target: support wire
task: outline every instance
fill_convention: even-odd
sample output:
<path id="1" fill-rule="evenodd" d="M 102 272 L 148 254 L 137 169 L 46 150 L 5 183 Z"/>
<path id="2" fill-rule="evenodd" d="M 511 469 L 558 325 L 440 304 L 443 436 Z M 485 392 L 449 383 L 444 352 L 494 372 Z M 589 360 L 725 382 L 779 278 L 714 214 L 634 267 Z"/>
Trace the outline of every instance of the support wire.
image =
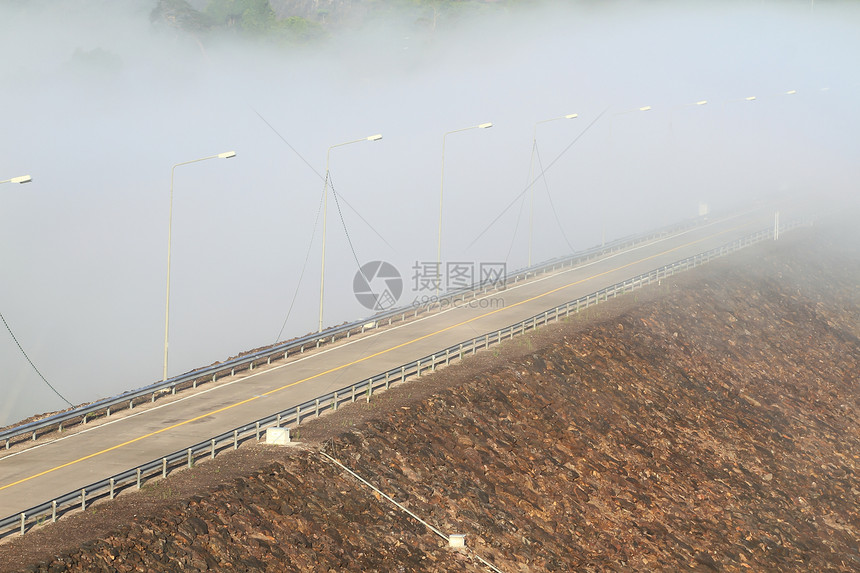
<path id="1" fill-rule="evenodd" d="M 75 406 L 67 399 L 52 385 L 48 381 L 35 365 L 23 348 L 4 317 L 0 312 L 0 318 L 18 348 L 32 368 L 46 385 L 59 397 L 67 404 L 71 407 Z"/>

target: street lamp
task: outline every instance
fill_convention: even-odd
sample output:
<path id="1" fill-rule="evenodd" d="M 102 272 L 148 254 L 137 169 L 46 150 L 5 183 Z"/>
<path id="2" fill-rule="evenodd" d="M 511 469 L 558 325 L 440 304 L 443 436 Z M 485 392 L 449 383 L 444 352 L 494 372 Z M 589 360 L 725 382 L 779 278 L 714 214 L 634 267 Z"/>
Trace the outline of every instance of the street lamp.
<path id="1" fill-rule="evenodd" d="M 488 122 L 447 132 L 443 135 L 440 186 L 439 216 L 438 227 L 437 254 L 437 277 L 436 292 L 438 297 L 441 285 L 441 243 L 442 221 L 443 205 L 444 173 L 445 145 L 447 135 L 464 131 L 475 129 L 485 129 L 493 127 L 493 122 Z"/>
<path id="2" fill-rule="evenodd" d="M 531 155 L 529 177 L 528 182 L 531 188 L 530 202 L 529 221 L 528 252 L 528 260 L 527 267 L 531 267 L 532 255 L 533 227 L 534 186 L 534 182 L 532 179 L 533 174 L 534 158 L 536 150 L 536 136 L 537 126 L 544 123 L 565 119 L 574 119 L 579 116 L 575 113 L 539 121 L 535 123 L 533 134 L 533 146 Z"/>
<path id="3" fill-rule="evenodd" d="M 722 107 L 725 108 L 726 103 L 741 102 L 752 102 L 756 100 L 758 98 L 755 96 L 748 96 L 743 98 L 737 99 L 727 100 L 723 102 Z"/>
<path id="4" fill-rule="evenodd" d="M 652 108 L 650 105 L 648 105 L 629 110 L 618 112 L 614 114 L 610 117 L 610 124 L 609 128 L 610 142 L 612 138 L 612 128 L 614 117 L 625 114 L 629 113 L 638 112 L 636 111 L 644 112 L 652 110 Z"/>
<path id="5" fill-rule="evenodd" d="M 0 180 L 0 184 L 7 183 L 15 183 L 22 184 L 27 183 L 32 181 L 31 175 L 25 175 L 23 176 L 13 177 L 13 178 L 1 181 Z"/>
<path id="6" fill-rule="evenodd" d="M 687 107 L 699 107 L 708 104 L 708 100 L 700 100 L 695 102 L 678 105 L 670 108 L 670 114 L 669 123 L 670 135 L 672 134 L 673 128 L 673 116 L 674 110 Z"/>
<path id="7" fill-rule="evenodd" d="M 165 322 L 164 349 L 163 372 L 163 380 L 167 380 L 168 370 L 168 346 L 169 324 L 170 288 L 171 235 L 172 229 L 172 209 L 173 199 L 174 177 L 175 169 L 180 166 L 212 159 L 228 159 L 236 156 L 235 151 L 229 151 L 223 153 L 180 163 L 174 165 L 171 171 L 170 198 L 169 207 L 168 237 L 167 254 L 167 270 L 166 293 Z"/>
<path id="8" fill-rule="evenodd" d="M 348 145 L 365 141 L 378 141 L 384 137 L 380 134 L 376 134 L 367 137 L 338 144 L 329 146 L 326 157 L 326 167 L 324 183 L 322 245 L 320 292 L 319 319 L 318 332 L 322 332 L 323 328 L 324 281 L 325 275 L 326 234 L 327 212 L 327 191 L 329 179 L 329 159 L 330 153 L 333 148 Z"/>

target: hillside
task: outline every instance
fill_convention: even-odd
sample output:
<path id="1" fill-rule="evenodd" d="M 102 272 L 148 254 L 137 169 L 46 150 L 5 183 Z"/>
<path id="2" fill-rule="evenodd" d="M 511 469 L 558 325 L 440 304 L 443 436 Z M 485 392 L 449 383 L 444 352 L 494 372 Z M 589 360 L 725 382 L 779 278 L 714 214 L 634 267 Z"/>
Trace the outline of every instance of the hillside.
<path id="1" fill-rule="evenodd" d="M 857 475 L 860 458 L 860 265 L 856 253 L 841 251 L 829 233 L 807 229 L 674 279 L 601 310 L 511 342 L 501 353 L 487 353 L 385 394 L 379 402 L 346 408 L 301 430 L 302 447 L 281 449 L 259 446 L 239 450 L 131 494 L 0 547 L 0 570 L 41 571 L 487 571 L 467 553 L 449 549 L 439 537 L 319 455 L 321 448 L 444 533 L 465 533 L 468 547 L 503 571 L 689 570 L 694 571 L 855 571 L 860 569 L 860 492 Z"/>

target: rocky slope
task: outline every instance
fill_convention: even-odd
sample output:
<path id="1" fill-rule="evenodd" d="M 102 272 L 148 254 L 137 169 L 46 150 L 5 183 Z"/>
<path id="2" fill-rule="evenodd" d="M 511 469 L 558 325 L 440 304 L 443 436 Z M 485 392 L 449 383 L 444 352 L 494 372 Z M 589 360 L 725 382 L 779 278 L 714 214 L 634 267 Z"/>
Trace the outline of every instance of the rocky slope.
<path id="1" fill-rule="evenodd" d="M 804 230 L 792 236 L 665 283 L 622 314 L 583 329 L 575 321 L 547 329 L 539 338 L 514 340 L 519 358 L 495 361 L 491 367 L 416 401 L 399 403 L 316 447 L 256 450 L 267 467 L 198 495 L 174 502 L 159 512 L 26 568 L 34 571 L 487 571 L 469 552 L 451 551 L 440 537 L 319 455 L 320 447 L 444 533 L 465 533 L 468 547 L 503 571 L 691 570 L 696 571 L 860 571 L 860 482 L 860 391 L 860 264 Z M 18 567 L 13 543 L 0 546 L 0 561 Z M 437 383 L 457 371 L 454 367 L 414 384 Z M 336 414 L 349 421 L 350 408 Z"/>

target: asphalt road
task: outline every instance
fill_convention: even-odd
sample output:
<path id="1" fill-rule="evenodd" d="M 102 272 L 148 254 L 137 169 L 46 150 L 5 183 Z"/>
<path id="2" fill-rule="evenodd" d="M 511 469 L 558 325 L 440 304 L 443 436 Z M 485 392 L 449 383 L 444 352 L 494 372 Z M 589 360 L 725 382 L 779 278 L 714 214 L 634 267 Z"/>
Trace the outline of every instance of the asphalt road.
<path id="1" fill-rule="evenodd" d="M 8 516 L 161 456 L 187 447 L 237 426 L 290 407 L 481 334 L 515 323 L 542 311 L 671 262 L 699 253 L 772 225 L 772 214 L 750 214 L 712 223 L 547 276 L 543 276 L 403 325 L 335 344 L 280 365 L 187 395 L 165 404 L 106 421 L 0 458 L 0 517 Z"/>

